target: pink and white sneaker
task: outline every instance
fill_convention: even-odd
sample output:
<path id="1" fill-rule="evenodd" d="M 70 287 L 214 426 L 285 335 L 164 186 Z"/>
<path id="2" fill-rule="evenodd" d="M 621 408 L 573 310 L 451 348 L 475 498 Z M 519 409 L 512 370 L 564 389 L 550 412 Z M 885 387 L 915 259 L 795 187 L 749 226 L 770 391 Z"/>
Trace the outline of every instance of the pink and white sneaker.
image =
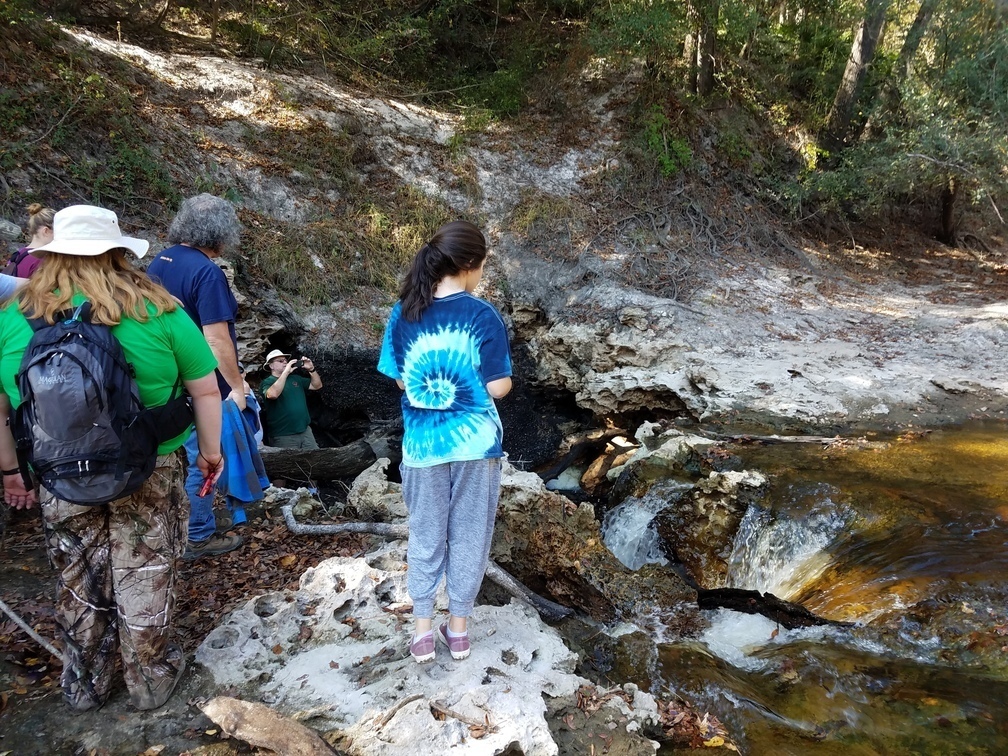
<path id="1" fill-rule="evenodd" d="M 417 663 L 424 663 L 434 660 L 436 655 L 434 635 L 433 632 L 427 632 L 421 637 L 413 639 L 410 645 L 410 654 Z"/>
<path id="2" fill-rule="evenodd" d="M 453 659 L 458 660 L 467 658 L 470 654 L 471 648 L 468 633 L 460 637 L 452 637 L 448 635 L 448 622 L 445 622 L 439 626 L 437 633 L 438 637 L 448 648 Z"/>

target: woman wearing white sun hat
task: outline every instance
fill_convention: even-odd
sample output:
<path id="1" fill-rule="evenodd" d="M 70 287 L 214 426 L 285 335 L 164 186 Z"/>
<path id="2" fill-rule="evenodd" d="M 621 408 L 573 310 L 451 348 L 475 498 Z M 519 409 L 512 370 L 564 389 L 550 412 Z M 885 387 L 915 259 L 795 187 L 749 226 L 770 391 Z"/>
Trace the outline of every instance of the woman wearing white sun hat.
<path id="1" fill-rule="evenodd" d="M 59 499 L 43 486 L 38 493 L 50 559 L 60 572 L 56 607 L 63 650 L 62 685 L 66 701 L 77 710 L 101 706 L 110 695 L 117 646 L 131 702 L 139 709 L 158 708 L 168 699 L 184 669 L 184 653 L 169 641 L 174 601 L 175 561 L 185 545 L 187 518 L 184 459 L 178 452 L 189 431 L 160 444 L 154 472 L 134 494 L 97 506 L 82 506 Z M 82 204 L 55 213 L 53 240 L 39 249 L 50 254 L 17 298 L 0 308 L 0 413 L 21 402 L 15 377 L 33 331 L 27 318 L 41 318 L 52 324 L 59 314 L 90 301 L 92 322 L 110 326 L 134 371 L 140 398 L 146 407 L 160 407 L 170 399 L 179 379 L 190 393 L 203 456 L 199 463 L 206 477 L 216 478 L 223 468 L 220 450 L 221 404 L 214 372 L 216 361 L 200 332 L 168 292 L 134 268 L 126 253 L 144 256 L 149 242 L 122 235 L 115 212 Z M 36 502 L 36 492 L 27 490 L 19 473 L 10 426 L 0 427 L 0 447 L 5 501 L 16 508 L 31 508 Z"/>

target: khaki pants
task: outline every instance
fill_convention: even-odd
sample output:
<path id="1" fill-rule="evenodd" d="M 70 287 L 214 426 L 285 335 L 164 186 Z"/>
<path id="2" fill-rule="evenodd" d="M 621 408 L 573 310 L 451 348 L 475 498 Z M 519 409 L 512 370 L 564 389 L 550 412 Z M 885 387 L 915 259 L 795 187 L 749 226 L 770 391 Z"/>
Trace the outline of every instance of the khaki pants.
<path id="1" fill-rule="evenodd" d="M 41 492 L 41 505 L 50 560 L 59 571 L 56 606 L 58 625 L 64 653 L 64 666 L 61 682 L 68 705 L 81 711 L 102 705 L 109 697 L 117 652 L 121 655 L 124 677 L 133 704 L 140 709 L 158 708 L 168 699 L 185 665 L 182 651 L 168 641 L 174 609 L 175 561 L 185 545 L 188 505 L 183 485 L 185 472 L 183 456 L 178 452 L 159 457 L 153 474 L 135 494 L 100 506 L 79 506 L 59 499 L 43 488 Z"/>
<path id="2" fill-rule="evenodd" d="M 310 426 L 300 433 L 282 436 L 276 436 L 271 439 L 270 445 L 279 448 L 316 450 L 320 448 L 317 443 Z"/>

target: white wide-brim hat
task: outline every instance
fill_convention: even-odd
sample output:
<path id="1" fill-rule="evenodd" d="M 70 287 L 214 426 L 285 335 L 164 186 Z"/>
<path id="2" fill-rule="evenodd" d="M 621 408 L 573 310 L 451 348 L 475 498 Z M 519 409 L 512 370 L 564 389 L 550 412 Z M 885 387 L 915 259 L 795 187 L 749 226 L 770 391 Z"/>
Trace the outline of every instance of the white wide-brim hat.
<path id="1" fill-rule="evenodd" d="M 275 349 L 268 353 L 265 360 L 264 367 L 266 370 L 270 370 L 270 363 L 275 359 L 279 357 L 285 357 L 289 358 L 291 355 L 282 351 L 283 350 Z"/>
<path id="2" fill-rule="evenodd" d="M 96 256 L 115 248 L 123 247 L 130 250 L 138 257 L 144 257 L 149 247 L 149 241 L 121 235 L 116 214 L 112 211 L 89 205 L 75 205 L 63 209 L 55 213 L 53 224 L 53 240 L 42 246 L 35 248 L 33 252 L 45 251 L 53 253 L 82 256 Z"/>

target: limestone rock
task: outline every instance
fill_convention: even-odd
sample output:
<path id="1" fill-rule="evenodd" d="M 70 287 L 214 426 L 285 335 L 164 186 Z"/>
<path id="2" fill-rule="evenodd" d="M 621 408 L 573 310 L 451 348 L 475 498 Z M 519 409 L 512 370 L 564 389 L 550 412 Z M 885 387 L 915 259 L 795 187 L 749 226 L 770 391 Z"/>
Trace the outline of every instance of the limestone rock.
<path id="1" fill-rule="evenodd" d="M 538 475 L 518 471 L 507 464 L 502 479 L 502 489 L 491 557 L 532 590 L 564 605 L 578 608 L 600 621 L 609 621 L 618 616 L 637 617 L 646 625 L 645 613 L 657 611 L 673 633 L 692 634 L 705 624 L 695 608 L 696 594 L 674 573 L 652 566 L 635 572 L 624 567 L 604 544 L 593 506 L 587 503 L 576 505 L 562 495 L 547 490 Z"/>
<path id="2" fill-rule="evenodd" d="M 18 225 L 4 219 L 0 219 L 0 239 L 7 241 L 15 241 L 21 237 L 22 231 Z"/>
<path id="3" fill-rule="evenodd" d="M 387 457 L 378 460 L 366 470 L 356 477 L 347 496 L 347 505 L 355 509 L 360 519 L 368 521 L 378 521 L 394 523 L 408 521 L 408 511 L 403 500 L 401 484 L 390 483 L 385 474 L 390 461 Z"/>
<path id="4" fill-rule="evenodd" d="M 680 477 L 694 478 L 700 473 L 701 465 L 700 453 L 716 444 L 712 439 L 684 433 L 676 429 L 658 431 L 654 424 L 645 424 L 637 433 L 642 445 L 621 465 L 611 467 L 607 474 L 608 479 L 614 483 L 612 499 L 618 501 L 628 496 L 641 496 L 658 480 Z"/>
<path id="5" fill-rule="evenodd" d="M 657 532 L 669 557 L 683 564 L 692 579 L 701 587 L 707 589 L 725 587 L 728 570 L 728 562 L 736 533 L 749 505 L 761 496 L 767 481 L 760 473 L 750 471 L 713 472 L 705 479 L 700 480 L 689 494 L 677 498 L 656 517 Z"/>
<path id="6" fill-rule="evenodd" d="M 470 620 L 472 655 L 458 663 L 441 646 L 436 661 L 418 666 L 408 654 L 408 599 L 405 589 L 404 542 L 394 542 L 362 559 L 333 558 L 304 573 L 298 591 L 258 596 L 225 618 L 197 650 L 196 660 L 210 670 L 217 685 L 232 685 L 244 689 L 246 698 L 258 697 L 281 714 L 310 724 L 314 730 L 339 731 L 331 736 L 345 752 L 362 756 L 413 756 L 422 742 L 424 753 L 496 754 L 515 747 L 528 756 L 552 756 L 559 752 L 546 720 L 548 698 L 570 696 L 588 682 L 574 674 L 577 658 L 531 608 L 516 602 L 501 607 L 477 606 Z M 635 730 L 653 717 L 654 699 L 637 691 L 631 709 L 618 709 Z M 448 709 L 453 715 L 434 716 L 436 711 Z"/>

